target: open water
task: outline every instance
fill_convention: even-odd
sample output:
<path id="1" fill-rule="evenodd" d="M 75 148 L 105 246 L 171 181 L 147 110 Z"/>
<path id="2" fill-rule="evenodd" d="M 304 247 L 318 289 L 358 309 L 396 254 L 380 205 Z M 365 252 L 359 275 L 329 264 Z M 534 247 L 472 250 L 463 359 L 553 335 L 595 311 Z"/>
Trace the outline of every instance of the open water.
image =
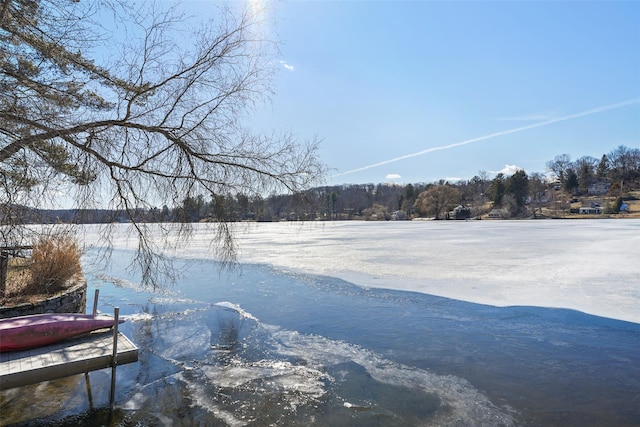
<path id="1" fill-rule="evenodd" d="M 370 288 L 332 277 L 306 274 L 264 264 L 244 264 L 234 271 L 222 271 L 215 261 L 184 256 L 176 258 L 177 266 L 185 272 L 178 285 L 156 292 L 141 288 L 137 277 L 127 269 L 133 253 L 125 249 L 114 250 L 110 269 L 91 270 L 97 253 L 91 249 L 84 258 L 89 277 L 89 296 L 95 288 L 100 289 L 100 312 L 111 313 L 116 305 L 127 319 L 120 329 L 140 347 L 140 362 L 117 367 L 116 411 L 108 411 L 110 369 L 90 373 L 89 395 L 84 375 L 0 392 L 1 425 L 222 426 L 512 426 L 640 426 L 640 324 L 590 315 L 569 309 L 522 306 L 497 307 L 407 291 Z"/>

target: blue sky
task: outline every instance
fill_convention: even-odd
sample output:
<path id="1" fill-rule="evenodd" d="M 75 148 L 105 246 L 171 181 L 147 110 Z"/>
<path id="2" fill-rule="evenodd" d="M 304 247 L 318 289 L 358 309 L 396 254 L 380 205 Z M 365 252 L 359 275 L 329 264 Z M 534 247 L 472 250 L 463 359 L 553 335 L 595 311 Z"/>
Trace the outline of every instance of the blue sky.
<path id="1" fill-rule="evenodd" d="M 481 170 L 497 173 L 510 164 L 530 172 L 544 172 L 546 162 L 567 152 L 573 160 L 586 154 L 598 158 L 620 145 L 640 148 L 640 2 L 580 2 L 576 1 L 372 2 L 367 1 L 301 2 L 270 3 L 269 33 L 280 42 L 280 62 L 273 102 L 255 113 L 250 125 L 258 130 L 292 131 L 302 140 L 316 136 L 322 140 L 320 155 L 331 169 L 327 184 L 395 182 L 402 183 L 429 182 L 440 179 L 471 178 Z"/>

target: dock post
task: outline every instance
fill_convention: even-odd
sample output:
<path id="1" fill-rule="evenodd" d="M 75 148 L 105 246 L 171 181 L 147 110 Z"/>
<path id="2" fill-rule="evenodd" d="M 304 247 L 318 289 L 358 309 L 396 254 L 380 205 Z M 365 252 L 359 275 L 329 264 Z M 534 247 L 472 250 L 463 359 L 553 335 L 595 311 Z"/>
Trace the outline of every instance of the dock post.
<path id="1" fill-rule="evenodd" d="M 90 410 L 93 410 L 93 402 L 91 388 L 89 374 L 89 372 L 85 372 L 85 381 L 89 403 L 89 406 Z"/>
<path id="2" fill-rule="evenodd" d="M 2 250 L 0 253 L 0 298 L 4 298 L 6 293 L 6 280 L 8 269 L 8 262 L 9 252 Z"/>
<path id="3" fill-rule="evenodd" d="M 99 289 L 96 289 L 95 291 L 94 298 L 92 315 L 95 316 L 97 313 L 97 309 L 99 293 Z"/>
<path id="4" fill-rule="evenodd" d="M 118 328 L 119 312 L 119 307 L 115 307 L 114 310 L 113 340 L 112 366 L 111 377 L 110 404 L 110 410 L 113 410 L 114 406 L 115 396 L 116 374 L 117 360 Z"/>

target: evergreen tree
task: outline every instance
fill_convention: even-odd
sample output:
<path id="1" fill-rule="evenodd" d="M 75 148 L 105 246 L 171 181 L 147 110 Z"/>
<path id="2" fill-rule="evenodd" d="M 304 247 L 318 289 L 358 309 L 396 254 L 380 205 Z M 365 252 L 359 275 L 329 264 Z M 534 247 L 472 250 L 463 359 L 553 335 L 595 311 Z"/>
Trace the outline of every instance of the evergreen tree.
<path id="1" fill-rule="evenodd" d="M 505 178 L 503 173 L 498 173 L 494 179 L 491 182 L 488 189 L 488 194 L 492 202 L 494 207 L 500 207 L 502 204 L 502 200 L 504 196 L 506 188 Z"/>
<path id="2" fill-rule="evenodd" d="M 505 191 L 513 196 L 515 203 L 519 209 L 522 209 L 525 205 L 527 201 L 529 192 L 529 178 L 524 170 L 521 169 L 517 171 L 506 180 L 505 187 Z"/>
<path id="3" fill-rule="evenodd" d="M 601 159 L 599 163 L 598 164 L 596 174 L 598 178 L 605 178 L 608 176 L 609 166 L 608 158 L 607 158 L 606 154 L 603 154 Z"/>
<path id="4" fill-rule="evenodd" d="M 574 169 L 569 169 L 566 175 L 567 177 L 565 181 L 564 186 L 565 190 L 571 193 L 575 192 L 577 188 L 578 190 L 579 184 L 578 176 L 576 173 Z"/>

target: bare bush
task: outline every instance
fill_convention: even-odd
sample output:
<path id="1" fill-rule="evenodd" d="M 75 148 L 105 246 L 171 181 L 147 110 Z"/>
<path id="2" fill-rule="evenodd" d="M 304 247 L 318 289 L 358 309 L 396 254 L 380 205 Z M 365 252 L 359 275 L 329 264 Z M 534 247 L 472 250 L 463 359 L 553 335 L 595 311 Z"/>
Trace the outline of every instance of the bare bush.
<path id="1" fill-rule="evenodd" d="M 34 245 L 31 260 L 31 278 L 28 287 L 29 291 L 36 293 L 49 293 L 64 289 L 70 280 L 82 274 L 81 261 L 80 263 L 81 252 L 77 243 L 73 238 L 67 235 L 53 235 L 41 239 Z"/>

